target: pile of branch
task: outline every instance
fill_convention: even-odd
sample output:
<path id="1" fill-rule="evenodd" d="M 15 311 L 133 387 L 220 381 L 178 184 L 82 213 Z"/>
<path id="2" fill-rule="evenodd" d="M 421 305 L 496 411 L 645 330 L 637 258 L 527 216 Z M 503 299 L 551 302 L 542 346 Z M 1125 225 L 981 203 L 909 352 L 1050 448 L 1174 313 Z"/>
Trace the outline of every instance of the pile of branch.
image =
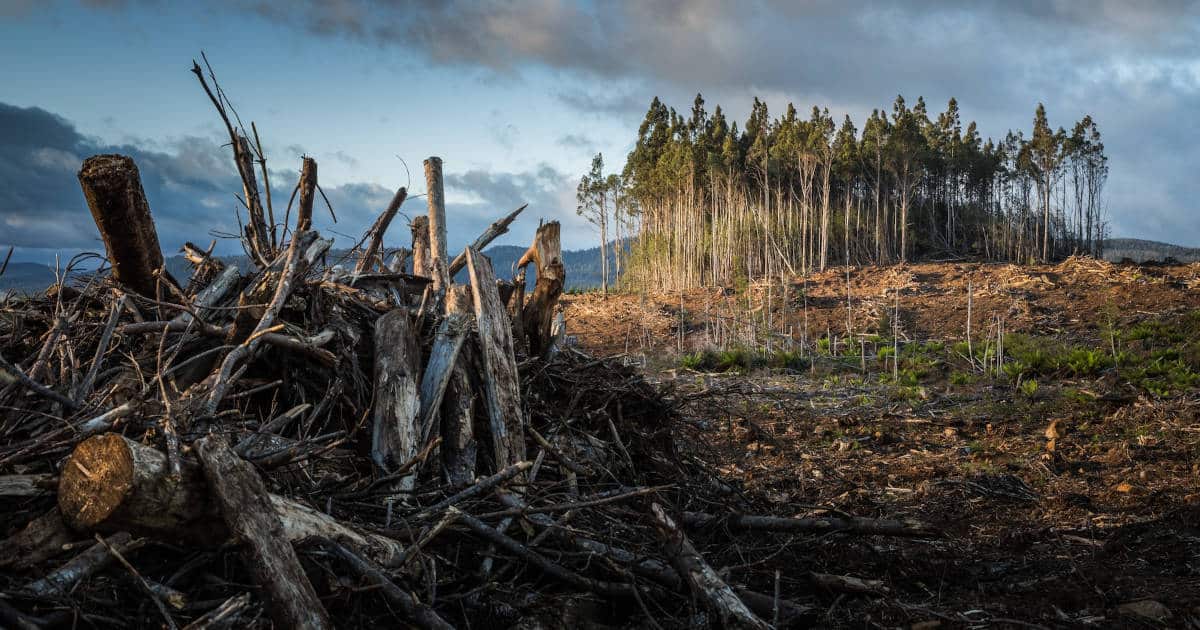
<path id="1" fill-rule="evenodd" d="M 227 118 L 223 93 L 204 84 L 228 127 L 249 219 L 240 237 L 253 267 L 248 274 L 195 246 L 184 248 L 195 269 L 186 283 L 166 274 L 149 205 L 132 159 L 108 154 L 86 159 L 78 178 L 106 247 L 106 267 L 66 279 L 40 295 L 0 303 L 0 626 L 9 627 L 364 627 L 406 624 L 429 628 L 503 626 L 534 618 L 624 623 L 640 618 L 678 627 L 709 621 L 756 628 L 802 622 L 810 612 L 804 594 L 731 581 L 711 565 L 694 540 L 723 546 L 754 532 L 923 536 L 935 534 L 920 523 L 843 518 L 807 519 L 740 515 L 726 487 L 674 449 L 675 402 L 628 368 L 563 347 L 564 322 L 556 305 L 565 280 L 557 222 L 540 225 L 514 279 L 498 280 L 482 248 L 507 230 L 521 209 L 497 221 L 457 257 L 448 253 L 440 158 L 426 160 L 427 212 L 413 221 L 411 247 L 388 251 L 384 239 L 407 194 L 401 187 L 344 265 L 328 260 L 331 242 L 313 230 L 313 206 L 320 195 L 315 160 L 304 158 L 295 197 L 295 220 L 284 228 L 254 177 L 255 151 L 266 179 L 265 157 Z"/>

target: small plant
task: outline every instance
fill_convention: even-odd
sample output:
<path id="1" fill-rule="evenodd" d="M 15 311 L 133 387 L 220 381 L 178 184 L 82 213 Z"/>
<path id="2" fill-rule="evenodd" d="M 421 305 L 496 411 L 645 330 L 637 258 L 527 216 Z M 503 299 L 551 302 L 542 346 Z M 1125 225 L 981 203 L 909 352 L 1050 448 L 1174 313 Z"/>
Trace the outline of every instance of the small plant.
<path id="1" fill-rule="evenodd" d="M 955 371 L 950 374 L 949 380 L 952 385 L 959 386 L 964 386 L 972 384 L 975 382 L 975 375 L 965 372 Z"/>
<path id="2" fill-rule="evenodd" d="M 1037 380 L 1033 379 L 1029 379 L 1022 381 L 1019 387 L 1020 392 L 1026 397 L 1032 399 L 1037 394 L 1039 387 Z"/>
<path id="3" fill-rule="evenodd" d="M 702 352 L 686 353 L 680 359 L 680 367 L 689 370 L 699 370 L 705 365 L 706 353 Z"/>

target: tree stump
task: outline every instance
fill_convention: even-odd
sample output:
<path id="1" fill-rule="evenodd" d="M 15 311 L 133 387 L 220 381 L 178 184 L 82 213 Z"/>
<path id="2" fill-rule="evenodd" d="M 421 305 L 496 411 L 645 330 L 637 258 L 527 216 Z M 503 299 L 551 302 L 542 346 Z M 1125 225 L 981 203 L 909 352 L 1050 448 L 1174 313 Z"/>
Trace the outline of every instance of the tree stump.
<path id="1" fill-rule="evenodd" d="M 106 248 L 107 255 L 112 265 L 114 277 L 118 282 L 145 297 L 154 298 L 157 294 L 157 274 L 164 264 L 156 230 L 137 167 L 131 157 L 115 154 L 105 154 L 86 158 L 78 175 L 83 193 Z"/>

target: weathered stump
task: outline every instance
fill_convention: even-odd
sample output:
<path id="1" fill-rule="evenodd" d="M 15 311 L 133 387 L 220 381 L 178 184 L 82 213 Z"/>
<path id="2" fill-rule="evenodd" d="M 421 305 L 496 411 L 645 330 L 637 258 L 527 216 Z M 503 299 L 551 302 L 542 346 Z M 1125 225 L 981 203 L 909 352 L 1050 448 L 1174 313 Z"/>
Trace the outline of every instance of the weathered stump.
<path id="1" fill-rule="evenodd" d="M 137 167 L 132 158 L 114 153 L 87 157 L 78 174 L 83 193 L 106 248 L 107 255 L 112 265 L 114 278 L 138 294 L 152 298 L 156 297 L 157 273 L 164 265 L 156 230 Z"/>

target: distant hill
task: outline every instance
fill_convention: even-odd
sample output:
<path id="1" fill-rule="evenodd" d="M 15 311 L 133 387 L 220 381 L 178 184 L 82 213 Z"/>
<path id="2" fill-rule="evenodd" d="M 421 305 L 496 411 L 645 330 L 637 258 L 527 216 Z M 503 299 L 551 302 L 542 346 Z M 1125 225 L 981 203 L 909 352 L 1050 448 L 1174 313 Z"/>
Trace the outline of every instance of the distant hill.
<path id="1" fill-rule="evenodd" d="M 1171 258 L 1179 262 L 1186 263 L 1200 261 L 1200 248 L 1191 248 L 1161 242 L 1138 239 L 1122 238 L 1106 240 L 1104 246 L 1104 258 L 1115 263 L 1128 258 L 1134 262 L 1161 261 Z"/>
<path id="2" fill-rule="evenodd" d="M 42 263 L 10 263 L 4 275 L 0 277 L 0 296 L 5 292 L 30 293 L 41 291 L 54 282 L 55 276 L 52 268 Z M 582 250 L 570 250 L 562 252 L 567 277 L 566 288 L 571 289 L 595 288 L 600 286 L 600 270 L 599 247 Z M 504 245 L 487 248 L 484 253 L 491 258 L 493 266 L 499 278 L 511 278 L 514 266 L 525 251 L 524 247 Z M 175 255 L 166 259 L 167 271 L 181 283 L 191 276 L 192 266 L 182 255 Z M 250 268 L 249 260 L 244 256 L 223 256 L 219 259 L 228 264 L 235 264 L 245 272 Z M 345 251 L 333 251 L 329 258 L 331 262 L 338 259 Z M 467 282 L 466 271 L 462 270 L 456 279 L 461 282 Z M 526 279 L 532 284 L 536 274 L 531 272 Z"/>

